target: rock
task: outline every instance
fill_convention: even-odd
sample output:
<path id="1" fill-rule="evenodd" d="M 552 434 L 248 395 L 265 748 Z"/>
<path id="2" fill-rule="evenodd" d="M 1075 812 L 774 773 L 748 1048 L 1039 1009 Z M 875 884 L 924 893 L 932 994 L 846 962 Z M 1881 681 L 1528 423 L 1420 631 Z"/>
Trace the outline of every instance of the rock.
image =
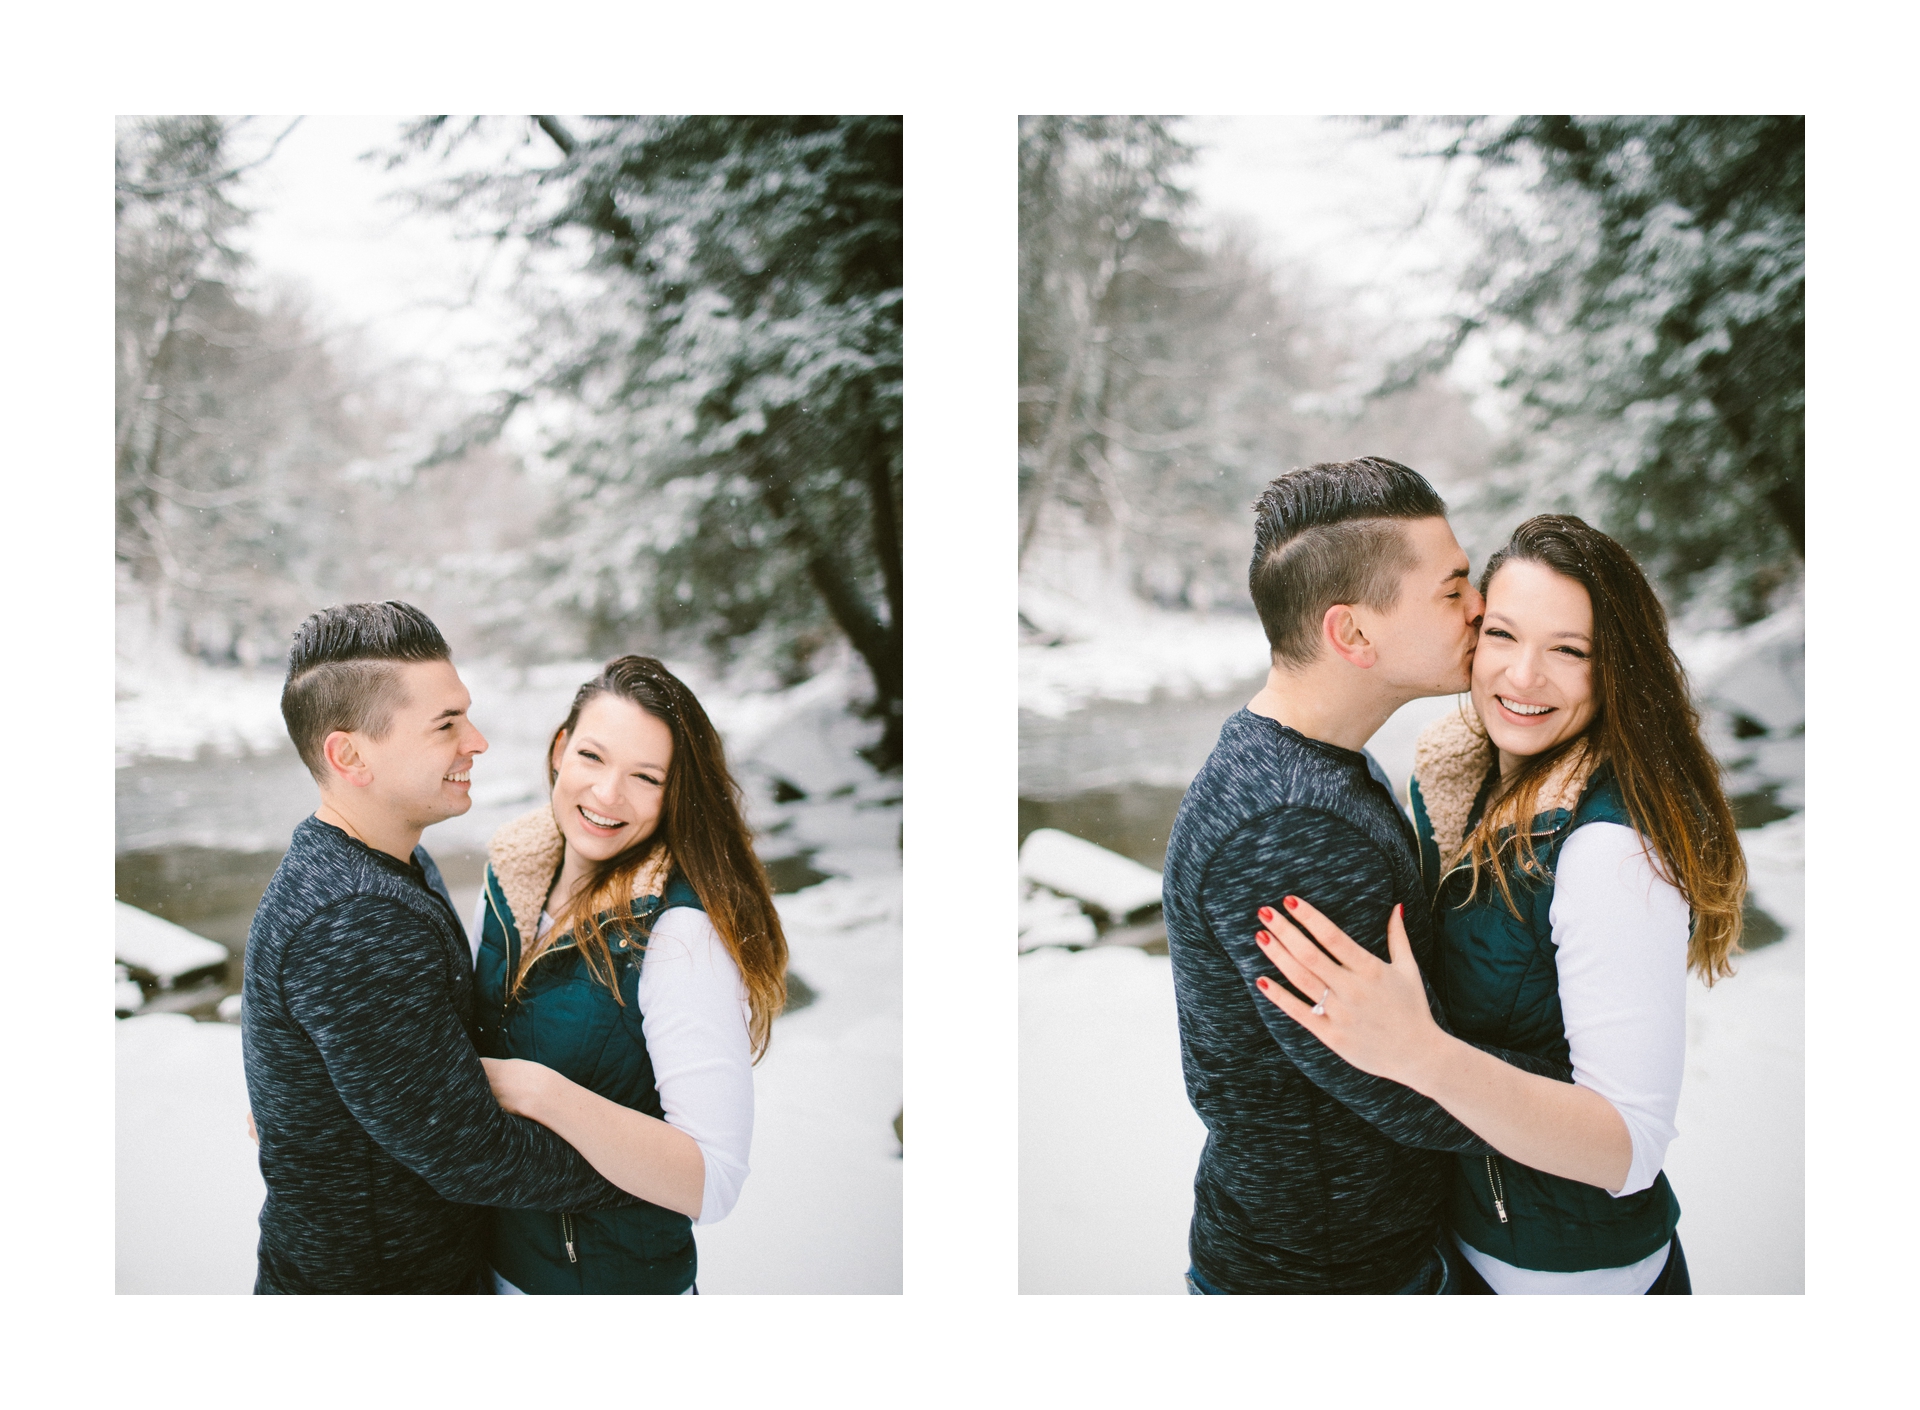
<path id="1" fill-rule="evenodd" d="M 149 975 L 163 987 L 171 988 L 185 976 L 226 967 L 230 952 L 222 945 L 118 900 L 116 904 L 115 957 L 121 964 Z"/>
<path id="2" fill-rule="evenodd" d="M 1058 829 L 1040 828 L 1030 833 L 1020 850 L 1020 872 L 1024 878 L 1076 899 L 1115 922 L 1161 902 L 1161 875 L 1133 860 Z"/>
<path id="3" fill-rule="evenodd" d="M 144 1000 L 144 994 L 140 985 L 131 978 L 125 966 L 116 965 L 116 1016 L 131 1015 L 140 1009 Z"/>
<path id="4" fill-rule="evenodd" d="M 1043 946 L 1055 945 L 1077 948 L 1093 945 L 1097 938 L 1097 925 L 1075 900 L 1048 889 L 1029 885 L 1022 899 L 1019 911 L 1019 952 L 1024 953 Z"/>

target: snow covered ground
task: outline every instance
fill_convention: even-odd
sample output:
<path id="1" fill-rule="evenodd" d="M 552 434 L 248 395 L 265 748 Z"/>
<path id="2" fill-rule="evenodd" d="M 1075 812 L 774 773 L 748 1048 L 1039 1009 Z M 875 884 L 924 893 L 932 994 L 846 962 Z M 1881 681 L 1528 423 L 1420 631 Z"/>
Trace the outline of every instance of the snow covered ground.
<path id="1" fill-rule="evenodd" d="M 1186 1099 L 1181 1072 L 1170 959 L 1123 947 L 1076 952 L 1043 948 L 1020 958 L 1020 1291 L 1181 1294 L 1194 1176 L 1205 1130 Z M 1803 820 L 1798 816 L 1744 834 L 1758 900 L 1788 931 L 1785 939 L 1738 961 L 1739 974 L 1709 990 L 1694 980 L 1688 994 L 1688 1057 L 1680 1113 L 1666 1168 L 1684 1209 L 1680 1225 L 1696 1293 L 1796 1293 L 1804 1291 L 1804 979 Z"/>
<path id="2" fill-rule="evenodd" d="M 255 1272 L 256 1218 L 266 1192 L 245 1123 L 248 1107 L 238 1025 L 199 1022 L 178 1013 L 127 1018 L 116 1025 L 115 1193 L 116 1291 L 122 1293 L 250 1293 Z"/>
<path id="3" fill-rule="evenodd" d="M 698 1233 L 701 1292 L 900 1292 L 902 1283 L 902 1150 L 892 1125 L 901 1108 L 902 1010 L 899 779 L 877 776 L 855 756 L 873 729 L 847 712 L 858 677 L 844 664 L 790 691 L 731 694 L 691 669 L 686 674 L 721 729 L 774 857 L 804 851 L 830 879 L 777 899 L 791 948 L 791 968 L 819 997 L 776 1022 L 768 1054 L 755 1071 L 756 1123 L 751 1175 L 730 1218 Z M 257 1211 L 265 1193 L 244 1121 L 247 1107 L 237 1025 L 167 1014 L 132 1017 L 117 1024 L 116 1163 L 116 1288 L 122 1292 L 248 1292 L 252 1284 Z M 477 769 L 473 811 L 426 834 L 429 850 L 480 850 L 494 827 L 537 801 L 545 740 L 594 662 L 521 671 L 480 663 L 462 667 L 491 744 L 492 777 Z M 118 744 L 124 759 L 163 747 L 190 759 L 199 751 L 268 748 L 267 709 L 277 731 L 277 684 L 250 692 L 224 673 L 187 669 L 123 681 Z M 767 800 L 776 777 L 806 796 L 776 806 Z"/>
<path id="4" fill-rule="evenodd" d="M 1022 710 L 1056 718 L 1093 699 L 1144 700 L 1156 691 L 1196 695 L 1220 689 L 1246 678 L 1264 674 L 1268 646 L 1256 616 L 1248 614 L 1199 614 L 1161 610 L 1135 599 L 1120 586 L 1104 593 L 1069 591 L 1025 581 L 1021 595 L 1021 612 L 1034 630 L 1024 635 L 1019 654 L 1019 703 Z"/>

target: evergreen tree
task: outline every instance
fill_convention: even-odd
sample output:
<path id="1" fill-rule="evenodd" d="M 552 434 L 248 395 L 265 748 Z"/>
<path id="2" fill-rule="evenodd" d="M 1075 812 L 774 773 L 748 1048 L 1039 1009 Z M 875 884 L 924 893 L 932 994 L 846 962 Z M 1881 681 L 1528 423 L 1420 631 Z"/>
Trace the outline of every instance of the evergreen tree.
<path id="1" fill-rule="evenodd" d="M 645 625 L 698 637 L 723 654 L 749 638 L 776 644 L 790 679 L 804 678 L 808 658 L 832 630 L 844 635 L 869 668 L 883 734 L 870 756 L 883 769 L 900 763 L 902 663 L 901 494 L 901 122 L 892 117 L 603 117 L 568 123 L 545 115 L 529 121 L 553 159 L 452 177 L 426 198 L 440 208 L 489 222 L 486 234 L 524 240 L 531 250 L 524 287 L 540 318 L 524 378 L 465 439 L 488 436 L 528 400 L 548 406 L 549 454 L 567 469 L 566 502 L 542 551 L 543 598 L 584 622 L 592 650 L 614 650 Z M 474 127 L 431 117 L 413 127 L 411 147 L 450 156 Z"/>
<path id="2" fill-rule="evenodd" d="M 1518 393 L 1525 427 L 1548 451 L 1559 487 L 1580 507 L 1597 509 L 1606 528 L 1627 543 L 1681 602 L 1704 583 L 1744 621 L 1764 614 L 1772 589 L 1799 574 L 1804 550 L 1804 119 L 1794 116 L 1573 117 L 1531 115 L 1500 123 L 1471 118 L 1439 123 L 1438 155 L 1479 162 L 1469 208 L 1486 243 L 1467 287 L 1472 303 L 1443 354 L 1474 328 L 1513 329 L 1523 335 L 1503 346 L 1504 384 Z M 1517 172 L 1531 179 L 1533 202 L 1501 201 L 1494 193 Z"/>

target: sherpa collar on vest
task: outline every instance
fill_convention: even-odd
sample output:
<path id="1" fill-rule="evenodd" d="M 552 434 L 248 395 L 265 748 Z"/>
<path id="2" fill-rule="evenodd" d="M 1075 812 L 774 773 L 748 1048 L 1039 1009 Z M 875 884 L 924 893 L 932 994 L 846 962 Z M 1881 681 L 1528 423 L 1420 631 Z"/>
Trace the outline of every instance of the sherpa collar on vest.
<path id="1" fill-rule="evenodd" d="M 1463 704 L 1424 729 L 1416 742 L 1414 773 L 1441 858 L 1452 857 L 1461 845 L 1474 804 L 1495 755 L 1483 723 L 1469 705 Z M 1568 751 L 1552 768 L 1538 793 L 1537 812 L 1574 811 L 1597 764 L 1584 740 Z"/>
<path id="2" fill-rule="evenodd" d="M 564 843 L 549 806 L 544 805 L 497 829 L 487 850 L 489 863 L 512 913 L 516 929 L 528 944 L 538 934 L 538 920 L 563 857 Z M 632 900 L 662 896 L 671 870 L 671 858 L 662 847 L 635 873 Z"/>

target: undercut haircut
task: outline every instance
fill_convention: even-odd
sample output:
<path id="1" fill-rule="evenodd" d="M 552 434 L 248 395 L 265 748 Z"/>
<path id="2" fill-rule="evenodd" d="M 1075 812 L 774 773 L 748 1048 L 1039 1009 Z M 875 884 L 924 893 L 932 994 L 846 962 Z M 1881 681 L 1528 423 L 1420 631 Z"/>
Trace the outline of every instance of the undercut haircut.
<path id="1" fill-rule="evenodd" d="M 310 616 L 294 634 L 281 701 L 283 720 L 300 757 L 318 783 L 330 780 L 323 742 L 334 731 L 361 733 L 377 739 L 385 735 L 405 694 L 396 666 L 402 663 L 450 660 L 450 650 L 438 629 L 426 615 L 409 604 L 391 601 L 334 605 Z"/>
<path id="2" fill-rule="evenodd" d="M 1249 569 L 1249 589 L 1277 666 L 1304 667 L 1319 655 L 1322 621 L 1334 605 L 1359 605 L 1383 612 L 1394 607 L 1404 574 L 1416 564 L 1404 521 L 1445 516 L 1445 504 L 1425 477 L 1398 462 L 1371 456 L 1343 462 L 1317 463 L 1275 478 L 1255 503 L 1255 545 Z"/>

